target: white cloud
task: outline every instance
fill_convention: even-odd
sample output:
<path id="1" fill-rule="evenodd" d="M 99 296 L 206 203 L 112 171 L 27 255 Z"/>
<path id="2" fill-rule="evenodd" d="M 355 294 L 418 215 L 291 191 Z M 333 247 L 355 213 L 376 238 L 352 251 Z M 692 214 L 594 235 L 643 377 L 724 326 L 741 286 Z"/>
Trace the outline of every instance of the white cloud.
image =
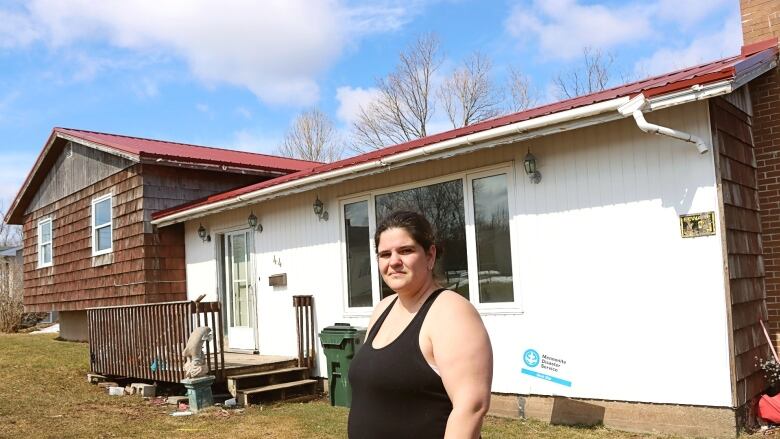
<path id="1" fill-rule="evenodd" d="M 507 31 L 523 43 L 530 38 L 538 41 L 540 53 L 549 58 L 570 59 L 580 55 L 583 46 L 589 46 L 606 49 L 647 39 L 651 34 L 652 30 L 646 6 L 631 4 L 619 7 L 609 7 L 602 5 L 580 5 L 577 0 L 534 0 L 533 5 L 516 5 L 505 23 Z"/>
<path id="2" fill-rule="evenodd" d="M 205 113 L 210 113 L 210 109 L 208 105 L 207 104 L 199 103 L 194 107 L 200 112 Z"/>
<path id="3" fill-rule="evenodd" d="M 741 27 L 739 16 L 734 16 L 727 21 L 719 32 L 708 34 L 695 39 L 685 47 L 677 48 L 662 48 L 656 51 L 651 55 L 638 61 L 635 66 L 635 71 L 645 73 L 651 76 L 725 57 L 738 54 L 742 40 Z"/>
<path id="4" fill-rule="evenodd" d="M 366 33 L 395 29 L 403 24 L 406 11 L 402 6 L 365 5 L 350 8 L 338 0 L 273 0 L 261 2 L 242 0 L 216 2 L 209 0 L 172 0 L 164 2 L 153 0 L 105 0 L 98 2 L 90 0 L 31 0 L 27 5 L 27 15 L 0 10 L 0 47 L 20 46 L 38 40 L 56 49 L 77 46 L 81 43 L 107 43 L 115 47 L 144 54 L 168 53 L 184 61 L 197 79 L 209 84 L 228 84 L 247 88 L 265 102 L 309 106 L 318 100 L 319 90 L 316 80 L 339 56 L 345 45 Z M 100 71 L 97 64 L 92 70 L 85 70 L 83 78 Z"/>
<path id="5" fill-rule="evenodd" d="M 9 48 L 19 46 L 26 46 L 41 37 L 33 22 L 29 17 L 19 13 L 8 11 L 0 10 L 0 48 Z"/>
<path id="6" fill-rule="evenodd" d="M 379 96 L 379 90 L 375 88 L 367 88 L 343 86 L 338 88 L 336 92 L 336 98 L 339 103 L 337 114 L 338 119 L 350 126 L 357 118 L 360 112 L 361 107 L 365 108 Z"/>

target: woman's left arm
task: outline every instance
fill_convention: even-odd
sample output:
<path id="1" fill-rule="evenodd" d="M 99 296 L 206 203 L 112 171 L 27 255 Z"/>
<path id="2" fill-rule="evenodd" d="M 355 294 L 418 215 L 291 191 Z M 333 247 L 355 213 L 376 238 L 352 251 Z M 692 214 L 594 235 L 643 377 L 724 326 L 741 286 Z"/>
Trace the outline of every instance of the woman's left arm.
<path id="1" fill-rule="evenodd" d="M 454 292 L 440 298 L 436 303 L 437 307 L 430 331 L 434 359 L 441 375 L 444 386 L 453 404 L 453 409 L 448 419 L 445 439 L 475 439 L 479 437 L 483 419 L 489 408 L 493 367 L 492 350 L 488 335 L 480 316 L 472 304 Z"/>

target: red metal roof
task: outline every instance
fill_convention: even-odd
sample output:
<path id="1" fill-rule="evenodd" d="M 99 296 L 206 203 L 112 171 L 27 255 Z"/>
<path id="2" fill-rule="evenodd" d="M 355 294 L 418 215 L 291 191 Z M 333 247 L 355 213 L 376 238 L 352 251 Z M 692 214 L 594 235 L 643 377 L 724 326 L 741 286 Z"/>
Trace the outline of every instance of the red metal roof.
<path id="1" fill-rule="evenodd" d="M 106 149 L 115 151 L 138 161 L 159 159 L 198 165 L 205 164 L 250 169 L 257 171 L 266 171 L 273 174 L 287 174 L 310 169 L 322 163 L 261 154 L 150 139 L 66 128 L 55 127 L 7 212 L 5 220 L 12 224 L 20 224 L 22 220 L 22 212 L 32 195 L 28 193 L 28 189 L 42 179 L 41 173 L 49 168 L 56 157 L 52 158 L 50 149 L 57 138 L 67 137 L 99 145 Z"/>
<path id="2" fill-rule="evenodd" d="M 697 84 L 701 85 L 735 78 L 761 64 L 767 64 L 776 59 L 778 52 L 778 40 L 775 38 L 743 47 L 738 55 L 626 84 L 595 93 L 553 103 L 449 131 L 418 139 L 328 164 L 217 194 L 155 213 L 151 216 L 156 220 L 195 208 L 223 201 L 280 184 L 331 171 L 373 161 L 417 148 L 518 122 L 622 97 L 633 97 L 642 93 L 648 98 L 686 89 Z"/>
<path id="3" fill-rule="evenodd" d="M 155 159 L 159 158 L 178 161 L 213 164 L 281 172 L 300 171 L 314 167 L 322 163 L 255 153 L 203 146 L 151 139 L 57 127 L 52 132 L 68 135 L 126 153 L 139 158 Z"/>

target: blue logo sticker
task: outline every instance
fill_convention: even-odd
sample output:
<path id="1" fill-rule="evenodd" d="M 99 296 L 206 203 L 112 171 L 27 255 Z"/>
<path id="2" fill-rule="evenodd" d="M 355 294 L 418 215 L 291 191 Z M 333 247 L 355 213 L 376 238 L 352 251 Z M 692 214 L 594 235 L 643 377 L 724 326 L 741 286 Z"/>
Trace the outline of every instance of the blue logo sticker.
<path id="1" fill-rule="evenodd" d="M 530 367 L 535 367 L 539 364 L 540 360 L 540 356 L 539 356 L 538 352 L 532 349 L 527 349 L 523 355 L 523 359 L 526 365 Z"/>

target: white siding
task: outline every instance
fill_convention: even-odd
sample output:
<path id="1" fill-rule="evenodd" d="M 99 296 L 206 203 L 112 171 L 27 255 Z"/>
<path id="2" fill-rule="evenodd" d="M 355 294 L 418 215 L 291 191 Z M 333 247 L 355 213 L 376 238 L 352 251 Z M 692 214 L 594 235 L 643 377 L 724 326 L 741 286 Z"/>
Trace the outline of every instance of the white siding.
<path id="1" fill-rule="evenodd" d="M 512 240 L 517 243 L 513 258 L 521 289 L 515 293 L 521 303 L 522 313 L 482 315 L 493 342 L 495 361 L 493 392 L 547 394 L 601 399 L 722 406 L 731 404 L 726 315 L 720 229 L 715 236 L 690 239 L 681 239 L 678 214 L 718 210 L 712 154 L 699 155 L 693 145 L 643 133 L 629 119 L 444 160 L 438 160 L 340 184 L 317 192 L 330 214 L 330 221 L 319 221 L 312 211 L 313 191 L 252 206 L 265 230 L 255 235 L 260 347 L 262 353 L 295 355 L 296 347 L 292 294 L 314 294 L 318 330 L 341 320 L 365 326 L 368 317 L 346 317 L 343 300 L 339 197 L 514 160 L 518 166 Z M 249 208 L 216 214 L 187 224 L 188 295 L 216 291 L 215 242 L 203 244 L 195 233 L 201 221 L 214 234 L 245 224 Z M 706 103 L 699 103 L 648 114 L 647 120 L 710 138 Z M 520 374 L 526 348 L 568 361 L 556 375 L 572 382 L 570 388 Z M 543 178 L 539 185 L 532 185 L 522 172 L 522 160 L 529 146 L 538 159 Z M 287 273 L 288 287 L 268 287 L 268 274 Z M 272 262 L 281 259 L 281 267 Z"/>

